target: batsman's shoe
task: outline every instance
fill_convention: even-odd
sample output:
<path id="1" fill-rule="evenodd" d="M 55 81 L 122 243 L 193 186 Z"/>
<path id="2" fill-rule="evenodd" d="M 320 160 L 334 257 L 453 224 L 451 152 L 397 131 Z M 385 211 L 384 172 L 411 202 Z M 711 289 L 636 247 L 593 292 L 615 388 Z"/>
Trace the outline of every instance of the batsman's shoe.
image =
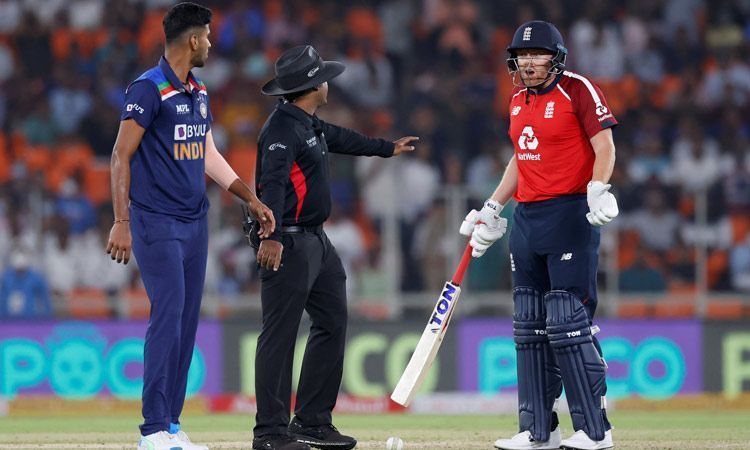
<path id="1" fill-rule="evenodd" d="M 609 449 L 614 447 L 611 430 L 607 430 L 605 433 L 604 439 L 600 441 L 594 441 L 588 437 L 582 429 L 573 434 L 570 438 L 562 440 L 560 444 L 561 449 L 576 450 L 592 450 Z"/>
<path id="2" fill-rule="evenodd" d="M 303 443 L 297 442 L 297 440 L 287 435 L 270 435 L 259 437 L 253 439 L 252 450 L 311 450 L 310 446 Z"/>
<path id="3" fill-rule="evenodd" d="M 315 426 L 305 426 L 295 417 L 289 425 L 289 434 L 299 442 L 308 444 L 312 447 L 324 450 L 348 450 L 354 448 L 358 442 L 352 437 L 343 435 L 331 424 Z"/>
<path id="4" fill-rule="evenodd" d="M 192 442 L 188 436 L 183 430 L 179 430 L 175 435 L 181 446 L 183 450 L 209 450 L 208 446 L 191 443 Z"/>
<path id="5" fill-rule="evenodd" d="M 509 439 L 499 439 L 494 443 L 495 448 L 503 450 L 556 450 L 560 447 L 561 439 L 561 434 L 559 426 L 550 432 L 549 440 L 545 441 L 537 441 L 533 439 L 531 432 L 527 430 L 517 434 Z"/>
<path id="6" fill-rule="evenodd" d="M 184 448 L 182 443 L 177 439 L 176 435 L 168 433 L 167 431 L 158 431 L 160 432 L 153 433 L 146 436 L 142 436 L 138 444 L 137 450 L 183 450 Z"/>

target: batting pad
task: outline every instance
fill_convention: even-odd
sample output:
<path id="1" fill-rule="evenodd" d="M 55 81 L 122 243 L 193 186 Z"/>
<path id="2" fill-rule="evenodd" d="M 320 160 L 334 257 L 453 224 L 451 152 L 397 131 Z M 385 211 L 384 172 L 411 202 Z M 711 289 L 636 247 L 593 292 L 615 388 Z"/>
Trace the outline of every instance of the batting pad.
<path id="1" fill-rule="evenodd" d="M 518 287 L 513 290 L 514 306 L 514 339 L 516 344 L 519 406 L 519 432 L 530 431 L 536 441 L 544 442 L 549 440 L 550 431 L 558 426 L 558 418 L 553 409 L 556 398 L 561 394 L 562 386 L 560 371 L 548 341 L 545 318 L 545 307 L 542 295 L 539 291 L 528 287 Z"/>
<path id="2" fill-rule="evenodd" d="M 583 430 L 592 440 L 599 441 L 604 439 L 606 425 L 603 407 L 603 397 L 606 393 L 605 364 L 594 344 L 589 321 L 585 308 L 579 299 L 570 292 L 556 290 L 548 292 L 544 297 L 547 313 L 547 329 L 549 340 L 560 367 L 569 407 L 571 413 L 574 431 Z"/>

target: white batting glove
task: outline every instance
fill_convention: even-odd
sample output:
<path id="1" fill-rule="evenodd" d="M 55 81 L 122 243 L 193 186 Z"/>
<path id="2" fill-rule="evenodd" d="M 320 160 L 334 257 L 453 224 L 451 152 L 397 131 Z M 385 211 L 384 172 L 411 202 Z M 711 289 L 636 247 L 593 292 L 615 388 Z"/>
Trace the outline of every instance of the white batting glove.
<path id="1" fill-rule="evenodd" d="M 463 236 L 471 236 L 472 257 L 481 257 L 492 244 L 503 236 L 507 229 L 507 219 L 498 216 L 504 206 L 491 199 L 486 201 L 484 207 L 479 211 L 473 210 L 469 212 L 463 222 L 459 231 Z"/>
<path id="2" fill-rule="evenodd" d="M 599 181 L 590 181 L 587 186 L 587 201 L 590 212 L 585 215 L 590 224 L 597 226 L 601 226 L 610 222 L 619 214 L 619 211 L 616 199 L 613 194 L 609 192 L 611 185 L 603 183 Z"/>

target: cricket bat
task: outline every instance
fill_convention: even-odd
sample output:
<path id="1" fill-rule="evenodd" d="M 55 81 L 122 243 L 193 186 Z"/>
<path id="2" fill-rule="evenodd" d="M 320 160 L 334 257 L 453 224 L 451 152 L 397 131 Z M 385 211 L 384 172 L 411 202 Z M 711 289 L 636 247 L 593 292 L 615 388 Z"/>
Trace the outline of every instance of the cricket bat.
<path id="1" fill-rule="evenodd" d="M 471 259 L 472 247 L 467 244 L 458 267 L 451 280 L 446 282 L 429 318 L 428 322 L 407 366 L 404 371 L 391 396 L 393 401 L 403 406 L 409 405 L 420 387 L 431 367 L 445 335 L 461 291 L 460 286 L 465 273 Z"/>

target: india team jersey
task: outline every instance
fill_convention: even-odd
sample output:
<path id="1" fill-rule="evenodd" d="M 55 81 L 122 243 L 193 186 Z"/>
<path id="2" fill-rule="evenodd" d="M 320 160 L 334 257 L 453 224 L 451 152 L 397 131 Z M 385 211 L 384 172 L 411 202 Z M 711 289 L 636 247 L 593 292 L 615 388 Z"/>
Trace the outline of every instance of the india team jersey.
<path id="1" fill-rule="evenodd" d="M 552 84 L 536 93 L 526 88 L 516 88 L 509 105 L 510 119 L 509 135 L 514 146 L 519 175 L 518 188 L 514 197 L 519 202 L 540 201 L 564 195 L 586 192 L 586 185 L 591 180 L 595 155 L 589 139 L 600 131 L 616 125 L 617 121 L 609 109 L 599 88 L 583 76 L 566 71 L 556 77 Z"/>
<path id="2" fill-rule="evenodd" d="M 205 164 L 206 136 L 212 121 L 207 92 L 204 84 L 190 72 L 188 76 L 190 90 L 186 89 L 163 56 L 157 65 L 143 74 L 128 87 L 120 120 L 133 119 L 146 130 L 139 146 L 130 163 L 131 172 L 130 199 L 131 205 L 147 211 L 173 216 L 185 220 L 194 220 L 205 215 L 209 205 L 206 195 L 205 176 Z"/>

